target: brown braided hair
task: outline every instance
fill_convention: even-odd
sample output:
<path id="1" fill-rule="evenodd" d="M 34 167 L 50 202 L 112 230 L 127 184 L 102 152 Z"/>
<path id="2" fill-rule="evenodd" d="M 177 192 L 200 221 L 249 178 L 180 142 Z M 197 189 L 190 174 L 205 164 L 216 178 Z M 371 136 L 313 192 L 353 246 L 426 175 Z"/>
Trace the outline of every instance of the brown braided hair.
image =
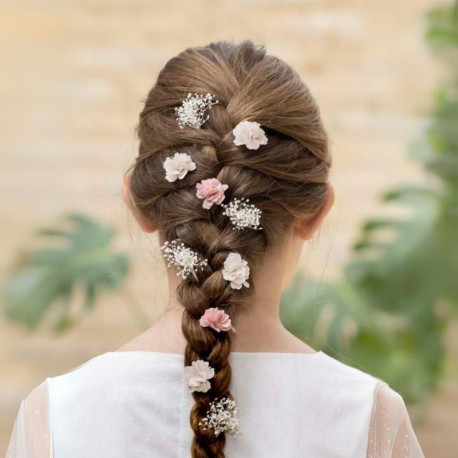
<path id="1" fill-rule="evenodd" d="M 316 102 L 296 71 L 279 58 L 267 54 L 264 45 L 256 45 L 249 39 L 236 44 L 226 41 L 213 42 L 205 46 L 188 48 L 167 62 L 147 96 L 138 124 L 139 154 L 131 169 L 130 189 L 135 205 L 146 218 L 159 228 L 160 241 L 179 239 L 208 261 L 208 266 L 197 272 L 197 277 L 189 276 L 181 281 L 177 290 L 177 298 L 184 308 L 182 316 L 182 331 L 186 339 L 185 366 L 199 359 L 206 360 L 215 371 L 209 392 L 192 392 L 195 401 L 190 414 L 190 423 L 194 433 L 191 448 L 192 458 L 224 457 L 225 433 L 216 436 L 211 429 L 204 430 L 199 424 L 205 416 L 212 400 L 230 397 L 231 371 L 229 360 L 232 332 L 217 332 L 198 323 L 208 307 L 219 307 L 231 316 L 256 290 L 252 278 L 265 252 L 281 240 L 295 218 L 312 219 L 327 199 L 327 182 L 331 159 L 328 149 L 328 140 Z M 228 185 L 225 200 L 246 197 L 262 211 L 261 230 L 246 229 L 236 231 L 218 204 L 207 210 L 196 196 L 196 182 L 213 177 Z M 179 128 L 173 108 L 179 106 L 188 93 L 215 94 L 219 102 L 208 111 L 209 118 L 200 129 L 191 127 Z M 239 253 L 250 265 L 250 288 L 232 289 L 222 274 L 224 261 L 230 252 Z M 268 136 L 268 143 L 255 151 L 234 144 L 232 130 L 242 120 L 257 121 Z M 171 183 L 164 179 L 163 161 L 177 152 L 187 153 L 198 166 L 182 179 Z"/>

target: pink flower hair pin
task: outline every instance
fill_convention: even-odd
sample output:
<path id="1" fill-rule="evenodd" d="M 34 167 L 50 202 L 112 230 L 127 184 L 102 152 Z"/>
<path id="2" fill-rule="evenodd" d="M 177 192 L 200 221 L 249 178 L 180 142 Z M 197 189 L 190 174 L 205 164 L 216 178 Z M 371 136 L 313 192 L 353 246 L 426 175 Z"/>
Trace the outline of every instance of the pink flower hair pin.
<path id="1" fill-rule="evenodd" d="M 206 309 L 199 322 L 202 327 L 209 327 L 213 329 L 218 333 L 222 331 L 226 332 L 231 330 L 235 332 L 235 330 L 232 325 L 231 320 L 229 316 L 225 311 L 218 308 L 211 307 Z"/>
<path id="2" fill-rule="evenodd" d="M 203 204 L 203 208 L 209 209 L 215 204 L 220 205 L 223 201 L 225 197 L 225 192 L 228 188 L 228 184 L 222 184 L 218 179 L 214 178 L 210 178 L 201 180 L 201 182 L 196 184 L 196 196 L 201 199 L 204 199 Z"/>

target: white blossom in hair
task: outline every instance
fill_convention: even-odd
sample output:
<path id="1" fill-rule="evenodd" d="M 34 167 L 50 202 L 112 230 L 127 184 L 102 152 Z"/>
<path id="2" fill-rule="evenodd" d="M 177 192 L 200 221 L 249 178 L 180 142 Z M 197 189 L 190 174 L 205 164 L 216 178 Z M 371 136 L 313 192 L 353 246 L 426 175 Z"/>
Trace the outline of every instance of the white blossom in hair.
<path id="1" fill-rule="evenodd" d="M 184 99 L 179 107 L 175 107 L 175 113 L 178 124 L 181 129 L 186 126 L 198 129 L 208 120 L 209 115 L 205 116 L 206 110 L 219 102 L 216 98 L 216 96 L 210 93 L 205 94 L 192 93 L 188 93 L 186 98 Z"/>
<path id="2" fill-rule="evenodd" d="M 214 377 L 216 371 L 211 367 L 207 361 L 198 360 L 192 362 L 191 366 L 187 366 L 184 368 L 183 377 L 185 381 L 187 381 L 191 393 L 195 391 L 200 392 L 207 392 L 211 388 L 211 384 L 208 380 Z"/>
<path id="3" fill-rule="evenodd" d="M 199 269 L 202 270 L 204 266 L 208 265 L 208 260 L 201 257 L 194 251 L 188 247 L 186 247 L 184 243 L 177 239 L 172 241 L 166 241 L 161 247 L 164 253 L 164 257 L 168 260 L 168 267 L 173 266 L 180 267 L 176 275 L 180 275 L 183 279 L 187 278 L 191 272 L 197 280 L 197 276 L 195 270 Z"/>
<path id="4" fill-rule="evenodd" d="M 183 179 L 188 172 L 196 169 L 196 165 L 188 154 L 176 152 L 173 157 L 169 157 L 164 160 L 163 165 L 166 172 L 166 176 L 165 177 L 167 181 L 172 182 L 176 181 L 178 179 Z"/>
<path id="5" fill-rule="evenodd" d="M 206 430 L 212 428 L 214 432 L 215 436 L 217 436 L 223 432 L 231 435 L 237 437 L 240 432 L 239 421 L 237 415 L 237 407 L 236 402 L 232 399 L 225 397 L 218 401 L 216 399 L 210 403 L 210 407 L 206 415 L 199 424 L 203 430 Z"/>
<path id="6" fill-rule="evenodd" d="M 228 216 L 232 224 L 238 229 L 242 229 L 247 227 L 258 230 L 262 229 L 259 224 L 262 213 L 262 211 L 254 205 L 249 203 L 249 199 L 242 197 L 241 199 L 235 198 L 231 200 L 228 204 L 221 204 L 224 209 L 223 215 Z"/>
<path id="7" fill-rule="evenodd" d="M 246 281 L 249 277 L 250 269 L 246 260 L 243 259 L 240 254 L 235 252 L 232 252 L 226 257 L 222 273 L 225 280 L 230 281 L 230 286 L 234 289 L 241 289 L 242 286 L 249 287 L 249 283 Z"/>
<path id="8" fill-rule="evenodd" d="M 236 146 L 245 145 L 249 150 L 258 149 L 260 145 L 264 145 L 267 144 L 268 140 L 263 129 L 261 128 L 259 123 L 254 121 L 240 121 L 232 131 L 235 138 L 233 142 Z"/>

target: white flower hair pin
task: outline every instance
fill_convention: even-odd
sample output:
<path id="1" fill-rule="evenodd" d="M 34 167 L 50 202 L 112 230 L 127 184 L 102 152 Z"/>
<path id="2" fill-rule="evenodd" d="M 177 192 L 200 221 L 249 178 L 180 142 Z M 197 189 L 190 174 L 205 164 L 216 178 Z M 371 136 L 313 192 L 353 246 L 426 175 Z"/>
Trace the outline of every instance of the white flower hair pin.
<path id="1" fill-rule="evenodd" d="M 235 138 L 233 142 L 236 146 L 245 145 L 249 149 L 254 150 L 258 149 L 260 145 L 264 145 L 267 144 L 268 140 L 263 129 L 261 128 L 259 123 L 254 121 L 240 121 L 232 131 Z"/>
<path id="2" fill-rule="evenodd" d="M 188 247 L 186 247 L 184 243 L 177 239 L 172 241 L 166 241 L 161 247 L 164 253 L 164 257 L 168 260 L 168 267 L 173 266 L 180 267 L 176 275 L 180 275 L 185 280 L 191 272 L 196 280 L 197 280 L 196 270 L 203 270 L 204 267 L 208 265 L 208 260 L 201 257 L 194 251 Z"/>
<path id="3" fill-rule="evenodd" d="M 240 254 L 235 252 L 231 252 L 225 259 L 222 273 L 225 280 L 230 281 L 230 286 L 234 289 L 241 289 L 242 286 L 249 287 L 249 283 L 246 281 L 249 277 L 250 269 L 246 260 L 243 259 Z"/>
<path id="4" fill-rule="evenodd" d="M 188 154 L 176 152 L 173 157 L 167 157 L 163 163 L 163 166 L 166 172 L 166 180 L 170 182 L 174 182 L 178 179 L 183 179 L 189 171 L 192 171 L 196 169 L 196 165 Z"/>
<path id="5" fill-rule="evenodd" d="M 207 361 L 198 360 L 192 362 L 191 366 L 187 366 L 184 368 L 183 377 L 188 384 L 191 393 L 195 391 L 200 392 L 207 392 L 211 388 L 211 384 L 208 380 L 214 377 L 216 371 L 211 367 Z"/>
<path id="6" fill-rule="evenodd" d="M 206 415 L 199 424 L 203 430 L 206 430 L 212 428 L 215 436 L 217 436 L 222 433 L 226 433 L 235 437 L 239 435 L 240 431 L 237 408 L 236 402 L 232 399 L 226 397 L 219 400 L 216 399 L 210 403 L 210 407 Z"/>
<path id="7" fill-rule="evenodd" d="M 175 108 L 176 119 L 181 129 L 182 129 L 186 126 L 198 129 L 209 119 L 209 115 L 205 115 L 206 110 L 220 102 L 216 98 L 216 96 L 210 93 L 204 94 L 192 93 L 188 93 L 186 98 L 182 101 L 180 106 Z"/>
<path id="8" fill-rule="evenodd" d="M 242 197 L 241 199 L 235 198 L 231 200 L 228 204 L 221 204 L 224 209 L 223 215 L 228 216 L 232 224 L 238 229 L 251 228 L 257 230 L 261 230 L 260 222 L 262 211 L 254 205 L 249 203 L 249 199 Z"/>

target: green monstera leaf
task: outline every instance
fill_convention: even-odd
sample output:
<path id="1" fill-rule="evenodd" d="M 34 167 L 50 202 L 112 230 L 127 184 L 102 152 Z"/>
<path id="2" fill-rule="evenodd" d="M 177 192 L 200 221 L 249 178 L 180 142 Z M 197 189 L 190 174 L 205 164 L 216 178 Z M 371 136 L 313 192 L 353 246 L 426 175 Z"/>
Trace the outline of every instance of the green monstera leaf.
<path id="1" fill-rule="evenodd" d="M 113 247 L 113 230 L 92 220 L 84 215 L 70 214 L 64 219 L 71 224 L 71 228 L 46 229 L 36 232 L 43 242 L 47 242 L 47 247 L 32 251 L 24 256 L 18 262 L 11 277 L 4 290 L 5 311 L 7 318 L 31 328 L 37 327 L 48 312 L 54 311 L 54 331 L 61 332 L 67 329 L 75 323 L 75 317 L 69 312 L 73 297 L 77 290 L 84 290 L 84 300 L 80 308 L 80 313 L 91 310 L 94 306 L 96 299 L 103 291 L 120 289 L 127 275 L 130 260 L 126 253 L 116 252 Z"/>

